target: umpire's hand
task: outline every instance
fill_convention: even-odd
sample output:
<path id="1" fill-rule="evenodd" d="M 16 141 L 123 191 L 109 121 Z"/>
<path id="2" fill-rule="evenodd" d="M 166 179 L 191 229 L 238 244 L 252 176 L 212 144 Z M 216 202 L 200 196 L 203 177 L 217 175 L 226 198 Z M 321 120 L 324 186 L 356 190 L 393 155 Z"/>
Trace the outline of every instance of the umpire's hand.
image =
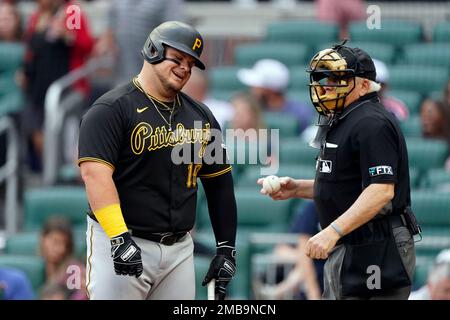
<path id="1" fill-rule="evenodd" d="M 217 252 L 211 263 L 208 271 L 202 283 L 202 287 L 206 285 L 213 279 L 215 279 L 215 300 L 224 300 L 226 295 L 226 288 L 229 283 L 233 277 L 236 271 L 235 252 L 234 248 L 224 247 L 226 248 L 217 248 Z"/>
<path id="2" fill-rule="evenodd" d="M 142 274 L 143 270 L 141 255 L 141 250 L 133 240 L 129 232 L 125 232 L 115 237 L 111 238 L 111 255 L 113 259 L 115 273 L 118 275 L 128 275 L 138 277 Z"/>

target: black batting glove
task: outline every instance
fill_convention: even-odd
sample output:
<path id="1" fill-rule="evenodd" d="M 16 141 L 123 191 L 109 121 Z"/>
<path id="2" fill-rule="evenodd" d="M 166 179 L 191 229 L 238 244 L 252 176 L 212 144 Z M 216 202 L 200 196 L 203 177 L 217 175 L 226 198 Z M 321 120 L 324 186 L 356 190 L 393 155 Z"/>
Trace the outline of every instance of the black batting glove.
<path id="1" fill-rule="evenodd" d="M 113 259 L 115 273 L 118 275 L 128 275 L 138 277 L 142 274 L 143 270 L 141 255 L 141 250 L 133 240 L 129 232 L 125 232 L 115 237 L 111 238 L 111 255 Z"/>
<path id="2" fill-rule="evenodd" d="M 215 279 L 215 300 L 224 300 L 226 295 L 226 289 L 229 283 L 232 279 L 235 274 L 236 270 L 235 253 L 235 249 L 228 247 L 220 247 L 222 248 L 217 248 L 217 252 L 211 263 L 208 271 L 202 283 L 202 287 L 206 285 L 213 279 Z"/>

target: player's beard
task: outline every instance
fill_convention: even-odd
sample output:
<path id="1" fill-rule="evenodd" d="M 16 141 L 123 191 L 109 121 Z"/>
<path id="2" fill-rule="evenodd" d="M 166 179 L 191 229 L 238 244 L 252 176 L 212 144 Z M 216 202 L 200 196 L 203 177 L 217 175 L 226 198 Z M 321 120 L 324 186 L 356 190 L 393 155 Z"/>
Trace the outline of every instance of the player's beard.
<path id="1" fill-rule="evenodd" d="M 187 80 L 183 83 L 174 83 L 174 81 L 169 80 L 171 79 L 156 71 L 156 75 L 165 91 L 170 95 L 175 95 L 179 93 L 182 89 L 184 85 L 188 80 Z M 170 73 L 172 73 L 172 70 L 170 70 Z"/>

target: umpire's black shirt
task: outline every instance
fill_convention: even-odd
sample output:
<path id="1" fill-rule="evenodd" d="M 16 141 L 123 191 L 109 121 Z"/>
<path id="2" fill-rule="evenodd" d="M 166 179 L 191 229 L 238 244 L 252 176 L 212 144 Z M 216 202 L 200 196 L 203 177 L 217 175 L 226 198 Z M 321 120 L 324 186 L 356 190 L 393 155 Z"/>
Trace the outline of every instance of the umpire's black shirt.
<path id="1" fill-rule="evenodd" d="M 392 202 L 394 214 L 405 207 L 409 197 L 409 177 L 408 158 L 405 140 L 397 121 L 380 103 L 377 93 L 371 93 L 362 97 L 345 108 L 341 116 L 330 128 L 322 145 L 316 164 L 316 174 L 314 188 L 314 198 L 317 208 L 322 229 L 327 226 L 347 210 L 356 200 L 365 188 L 373 183 L 395 183 L 395 194 Z"/>
<path id="2" fill-rule="evenodd" d="M 226 162 L 225 150 L 220 140 L 213 143 L 222 148 L 217 152 L 223 152 L 222 163 L 205 163 L 203 156 L 198 151 L 206 145 L 212 143 L 209 136 L 211 129 L 220 129 L 219 125 L 209 109 L 204 105 L 192 99 L 184 93 L 179 93 L 175 100 L 176 109 L 171 118 L 169 112 L 157 101 L 153 104 L 134 80 L 108 92 L 98 99 L 83 117 L 81 122 L 79 140 L 79 163 L 86 161 L 100 162 L 111 167 L 114 171 L 112 176 L 119 195 L 122 212 L 128 229 L 148 232 L 170 232 L 189 231 L 194 226 L 196 207 L 197 177 L 202 179 L 211 178 L 231 171 L 231 166 Z M 179 164 L 172 162 L 172 148 L 183 145 L 190 145 L 190 161 Z M 195 121 L 201 121 L 202 127 L 196 126 Z M 166 122 L 171 120 L 172 132 Z"/>

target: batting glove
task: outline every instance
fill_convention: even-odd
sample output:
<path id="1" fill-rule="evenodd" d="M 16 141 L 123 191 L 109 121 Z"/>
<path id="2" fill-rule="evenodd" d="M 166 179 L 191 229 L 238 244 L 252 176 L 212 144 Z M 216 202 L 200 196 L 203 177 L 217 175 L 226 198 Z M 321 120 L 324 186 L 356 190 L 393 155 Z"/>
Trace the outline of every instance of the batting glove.
<path id="1" fill-rule="evenodd" d="M 235 253 L 235 249 L 228 247 L 224 247 L 220 248 L 217 248 L 217 252 L 211 263 L 208 271 L 202 283 L 202 287 L 206 285 L 213 279 L 215 279 L 215 300 L 224 300 L 226 295 L 226 288 L 232 279 L 235 274 L 236 270 Z"/>
<path id="2" fill-rule="evenodd" d="M 141 250 L 133 240 L 129 232 L 125 232 L 115 237 L 111 238 L 111 255 L 113 259 L 115 273 L 118 275 L 128 275 L 138 277 L 142 274 L 143 270 L 141 255 Z"/>

